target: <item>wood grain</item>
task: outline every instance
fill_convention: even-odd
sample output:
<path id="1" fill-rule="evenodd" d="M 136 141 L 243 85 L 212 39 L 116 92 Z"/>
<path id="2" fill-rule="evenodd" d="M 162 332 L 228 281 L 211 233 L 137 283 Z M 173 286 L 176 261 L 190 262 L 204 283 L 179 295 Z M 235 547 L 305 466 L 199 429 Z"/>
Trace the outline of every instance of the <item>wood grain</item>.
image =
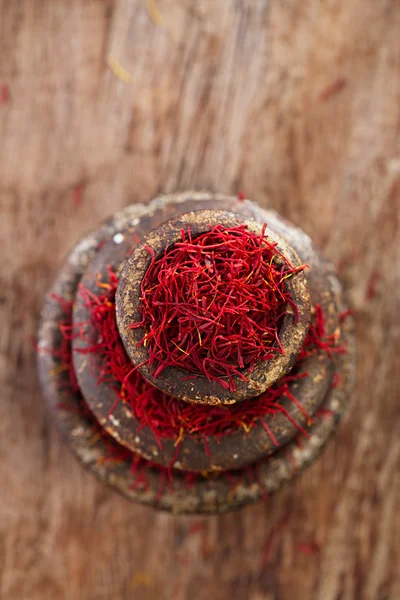
<path id="1" fill-rule="evenodd" d="M 4 600 L 91 599 L 298 600 L 400 600 L 400 419 L 399 415 L 400 113 L 400 6 L 399 1 L 319 0 L 157 0 L 163 23 L 155 25 L 143 0 L 0 0 L 0 85 L 9 86 L 9 101 L 0 101 L 1 292 L 0 411 L 0 597 Z M 48 423 L 39 390 L 32 342 L 43 295 L 69 246 L 113 210 L 155 194 L 189 187 L 235 193 L 242 191 L 301 225 L 336 265 L 356 313 L 358 342 L 358 379 L 351 412 L 321 459 L 290 488 L 267 502 L 221 518 L 176 518 L 133 505 L 103 488 L 79 467 Z M 106 64 L 111 54 L 133 75 L 131 84 L 119 80 Z M 320 542 L 320 551 L 308 556 L 300 544 Z"/>

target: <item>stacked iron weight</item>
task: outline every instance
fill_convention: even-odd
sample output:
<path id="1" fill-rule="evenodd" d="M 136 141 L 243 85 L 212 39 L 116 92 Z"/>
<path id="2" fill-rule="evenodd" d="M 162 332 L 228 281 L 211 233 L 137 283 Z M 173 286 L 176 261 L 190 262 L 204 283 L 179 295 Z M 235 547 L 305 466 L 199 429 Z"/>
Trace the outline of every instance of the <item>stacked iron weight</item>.
<path id="1" fill-rule="evenodd" d="M 132 500 L 177 513 L 221 513 L 258 500 L 280 489 L 314 461 L 336 428 L 347 407 L 354 379 L 354 331 L 352 317 L 342 320 L 339 316 L 347 311 L 340 285 L 331 266 L 317 254 L 308 236 L 272 211 L 262 209 L 252 201 L 203 192 L 186 192 L 158 197 L 147 205 L 134 204 L 115 214 L 96 231 L 87 235 L 72 249 L 45 299 L 38 336 L 38 360 L 41 383 L 49 412 L 70 448 L 80 462 L 100 479 Z M 294 265 L 307 264 L 308 268 L 292 284 L 291 294 L 299 311 L 297 324 L 288 310 L 279 336 L 285 348 L 285 355 L 257 366 L 244 383 L 239 382 L 235 393 L 229 392 L 204 378 L 189 381 L 174 369 L 167 369 L 156 381 L 143 363 L 147 350 L 137 345 L 139 333 L 129 328 L 140 301 L 140 282 L 149 264 L 149 256 L 144 244 L 151 245 L 157 254 L 173 244 L 181 230 L 190 227 L 195 236 L 216 223 L 228 226 L 244 223 L 257 233 L 265 222 L 268 226 L 268 237 L 277 243 L 279 249 Z M 101 367 L 101 354 L 90 362 L 82 350 L 94 334 L 87 306 L 77 291 L 80 284 L 96 295 L 102 294 L 101 282 L 106 279 L 110 266 L 120 277 L 116 300 L 117 321 L 122 340 L 133 366 L 141 364 L 140 371 L 152 384 L 182 401 L 210 404 L 248 402 L 291 370 L 307 333 L 309 321 L 317 304 L 323 309 L 327 336 L 334 334 L 338 344 L 346 348 L 346 353 L 330 355 L 320 350 L 303 359 L 302 368 L 309 376 L 289 384 L 301 408 L 284 396 L 280 400 L 290 418 L 281 412 L 267 419 L 274 441 L 263 424 L 256 422 L 249 432 L 241 428 L 218 439 L 209 437 L 207 453 L 202 438 L 185 434 L 176 459 L 176 439 L 163 439 L 161 449 L 149 427 L 142 427 L 126 404 L 117 401 L 114 386 L 98 381 L 98 371 Z M 79 389 L 72 389 L 58 350 L 63 342 L 59 322 L 65 323 L 65 306 L 73 302 L 72 321 L 84 325 L 84 335 L 70 337 L 70 349 Z M 108 448 L 98 431 L 99 426 L 126 449 L 164 468 L 152 468 L 143 459 L 133 471 L 131 458 L 117 462 L 107 460 Z M 97 422 L 96 426 L 82 409 L 82 404 L 87 406 Z M 142 469 L 146 485 L 135 485 Z M 298 425 L 309 433 L 300 442 Z M 195 474 L 188 485 L 188 473 Z"/>

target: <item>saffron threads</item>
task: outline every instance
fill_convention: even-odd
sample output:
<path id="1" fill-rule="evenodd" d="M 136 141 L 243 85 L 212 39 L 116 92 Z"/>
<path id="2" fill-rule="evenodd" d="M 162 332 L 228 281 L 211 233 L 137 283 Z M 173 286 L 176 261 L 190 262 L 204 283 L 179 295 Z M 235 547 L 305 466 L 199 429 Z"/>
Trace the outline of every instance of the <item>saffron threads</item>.
<path id="1" fill-rule="evenodd" d="M 278 521 L 275 526 L 273 526 L 268 536 L 265 541 L 260 560 L 260 570 L 264 569 L 267 565 L 269 561 L 272 552 L 274 548 L 282 536 L 283 531 L 287 525 L 291 516 L 291 512 L 289 511 L 281 517 Z"/>
<path id="2" fill-rule="evenodd" d="M 113 55 L 109 55 L 107 59 L 108 66 L 116 77 L 122 81 L 126 83 L 132 83 L 132 77 L 131 73 L 124 68 L 117 57 Z"/>
<path id="3" fill-rule="evenodd" d="M 52 356 L 58 359 L 59 364 L 53 370 L 51 374 L 55 376 L 62 373 L 66 373 L 67 377 L 65 383 L 65 388 L 75 392 L 79 392 L 79 387 L 74 369 L 72 367 L 72 350 L 70 341 L 71 337 L 66 333 L 72 330 L 71 320 L 73 305 L 73 301 L 66 301 L 55 293 L 50 296 L 58 303 L 64 314 L 63 318 L 58 323 L 60 334 L 60 343 L 57 349 L 52 349 L 51 352 Z M 45 352 L 48 350 L 40 348 L 40 351 Z"/>
<path id="4" fill-rule="evenodd" d="M 162 25 L 164 20 L 162 15 L 158 8 L 156 1 L 157 0 L 146 0 L 146 5 L 148 13 L 150 17 L 154 24 L 158 26 Z"/>
<path id="5" fill-rule="evenodd" d="M 365 298 L 366 302 L 371 300 L 377 296 L 377 290 L 381 277 L 381 273 L 380 273 L 376 271 L 372 272 L 370 277 L 367 283 L 367 286 L 365 294 Z"/>
<path id="6" fill-rule="evenodd" d="M 344 354 L 348 350 L 342 345 L 338 345 L 337 343 L 340 339 L 340 329 L 329 335 L 326 334 L 326 320 L 321 306 L 317 304 L 314 310 L 314 317 L 311 323 L 302 349 L 299 354 L 298 360 L 301 360 L 315 353 L 317 349 L 325 350 L 330 358 L 333 354 Z M 348 311 L 339 316 L 339 320 L 342 320 L 352 312 Z"/>
<path id="7" fill-rule="evenodd" d="M 333 375 L 332 380 L 330 386 L 331 389 L 333 389 L 337 388 L 340 384 L 340 376 L 338 372 L 335 372 Z"/>
<path id="8" fill-rule="evenodd" d="M 56 373 L 59 389 L 74 394 L 74 402 L 59 403 L 55 408 L 77 414 L 86 421 L 93 432 L 93 436 L 88 442 L 88 446 L 95 446 L 101 442 L 103 456 L 98 459 L 98 464 L 106 464 L 127 463 L 133 479 L 131 490 L 141 489 L 145 491 L 149 489 L 148 476 L 153 470 L 160 474 L 160 485 L 157 496 L 158 502 L 166 490 L 174 492 L 172 473 L 183 480 L 185 487 L 191 488 L 200 480 L 209 477 L 208 473 L 183 472 L 154 463 L 144 458 L 118 443 L 100 424 L 84 400 L 77 385 L 77 380 L 72 360 L 71 335 L 60 334 L 59 347 L 50 351 L 58 364 Z M 225 474 L 232 485 L 232 494 L 238 485 L 246 480 L 260 483 L 258 479 L 259 463 L 233 471 L 226 471 Z M 65 317 L 58 324 L 65 331 L 71 331 L 72 309 L 72 302 L 66 302 L 60 297 L 53 294 L 53 298 L 65 311 Z M 213 473 L 214 477 L 218 478 L 221 473 Z M 42 348 L 37 349 L 42 352 L 47 351 Z"/>
<path id="9" fill-rule="evenodd" d="M 184 482 L 185 487 L 189 489 L 204 478 L 208 478 L 208 473 L 184 472 L 162 466 L 141 457 L 120 444 L 109 434 L 100 425 L 84 400 L 79 390 L 72 360 L 71 340 L 73 336 L 72 317 L 72 302 L 66 302 L 60 297 L 53 294 L 53 299 L 57 302 L 64 312 L 64 317 L 59 321 L 60 335 L 58 347 L 51 350 L 51 354 L 55 357 L 58 384 L 61 390 L 66 390 L 73 393 L 73 402 L 60 403 L 56 408 L 79 414 L 87 423 L 94 432 L 89 444 L 95 446 L 101 444 L 102 457 L 97 461 L 101 464 L 108 464 L 123 463 L 127 465 L 133 478 L 131 489 L 145 491 L 149 489 L 148 477 L 153 472 L 158 472 L 160 481 L 156 499 L 159 502 L 166 491 L 174 492 L 174 485 L 172 475 Z M 239 486 L 248 483 L 256 483 L 264 489 L 264 498 L 268 499 L 268 492 L 263 486 L 260 476 L 260 466 L 270 458 L 252 464 L 235 470 L 214 473 L 213 477 L 223 477 L 232 486 L 229 495 L 230 501 L 234 497 Z M 289 518 L 288 513 L 273 529 L 265 543 L 260 563 L 262 568 L 266 566 L 272 549 Z M 319 413 L 326 413 L 331 412 L 320 409 Z M 48 350 L 39 347 L 40 352 Z"/>
<path id="10" fill-rule="evenodd" d="M 339 314 L 339 322 L 342 323 L 350 316 L 353 316 L 354 314 L 354 310 L 352 309 L 347 309 Z"/>
<path id="11" fill-rule="evenodd" d="M 189 488 L 208 481 L 208 473 L 187 473 L 155 464 L 137 455 L 121 445 L 103 429 L 89 409 L 78 387 L 71 356 L 71 340 L 77 335 L 83 335 L 82 323 L 72 324 L 72 303 L 60 297 L 53 295 L 54 302 L 48 314 L 52 318 L 45 321 L 46 326 L 51 321 L 52 328 L 50 337 L 41 337 L 39 351 L 49 352 L 53 357 L 51 364 L 56 386 L 61 390 L 67 389 L 67 393 L 58 394 L 52 389 L 51 403 L 60 400 L 59 408 L 62 412 L 58 419 L 66 424 L 70 442 L 76 434 L 79 449 L 86 450 L 85 457 L 80 453 L 80 459 L 92 466 L 97 459 L 99 464 L 110 463 L 110 470 L 101 468 L 101 474 L 114 475 L 114 463 L 122 463 L 120 472 L 126 483 L 130 471 L 133 490 L 148 490 L 160 499 L 167 490 L 181 489 L 182 483 Z M 99 289 L 92 291 L 81 287 L 81 293 L 85 295 L 90 314 L 90 323 L 95 323 L 97 314 L 97 323 L 89 334 L 88 362 L 95 358 L 96 367 L 101 366 L 101 376 L 115 388 L 116 401 L 134 406 L 137 399 L 129 396 L 128 383 L 137 376 L 137 371 L 132 372 L 132 366 L 124 352 L 117 360 L 114 352 L 116 343 L 112 336 L 116 333 L 117 339 L 121 344 L 115 322 L 115 292 L 119 280 L 111 268 L 107 277 L 99 279 Z M 222 421 L 219 425 L 226 432 L 238 430 L 250 431 L 254 424 L 264 419 L 267 432 L 269 420 L 256 414 L 250 423 L 240 420 L 239 415 L 228 407 L 202 407 L 180 403 L 171 398 L 165 397 L 167 402 L 162 406 L 161 417 L 175 413 L 176 420 L 173 438 L 178 449 L 183 437 L 189 434 L 203 436 L 207 442 L 205 421 L 209 416 L 209 409 L 213 410 L 211 422 L 221 415 Z M 270 458 L 265 459 L 242 469 L 216 473 L 213 477 L 221 477 L 221 487 L 230 486 L 227 502 L 240 504 L 244 495 L 240 485 L 255 482 L 261 486 L 265 467 L 268 475 Z M 339 342 L 337 333 L 327 336 L 325 329 L 325 316 L 320 307 L 316 306 L 311 330 L 303 349 L 303 356 L 323 350 L 323 343 L 331 353 L 338 347 Z M 182 419 L 181 409 L 188 406 L 207 409 L 203 414 L 194 412 L 192 417 L 198 417 L 197 434 L 190 421 L 192 414 L 187 415 L 187 420 Z M 69 297 L 76 292 L 76 274 L 74 270 L 74 279 L 59 283 L 56 288 Z M 115 379 L 109 361 L 104 360 L 108 353 L 114 353 L 114 363 L 120 361 L 120 369 L 123 376 L 121 382 Z M 286 383 L 290 392 L 290 380 L 301 377 L 307 377 L 307 373 L 301 373 L 301 359 L 288 379 L 281 380 L 276 386 Z M 146 381 L 138 377 L 137 383 L 144 393 L 149 386 Z M 321 418 L 333 418 L 333 413 L 322 409 L 317 415 Z M 271 410 L 279 410 L 279 397 L 271 400 Z M 107 333 L 111 337 L 105 342 L 102 333 L 110 322 L 112 326 Z M 266 544 L 263 564 L 267 563 L 270 544 Z M 53 324 L 58 326 L 59 335 L 54 335 Z M 145 418 L 154 425 L 150 414 L 145 414 Z M 295 437 L 295 442 L 302 443 L 302 435 Z M 69 419 L 65 418 L 67 409 L 73 413 Z M 286 450 L 277 454 L 279 463 Z M 245 401 L 241 408 L 249 407 L 251 401 Z M 145 410 L 154 408 L 149 402 Z M 54 313 L 55 302 L 60 306 Z M 45 366 L 48 361 L 41 361 L 41 367 Z M 225 418 L 230 419 L 230 424 L 224 423 Z M 341 386 L 346 387 L 346 378 Z M 262 489 L 267 496 L 267 487 Z M 272 413 L 267 410 L 266 417 Z M 64 314 L 60 316 L 62 306 Z M 348 313 L 343 313 L 342 320 Z M 194 526 L 195 533 L 199 526 Z M 274 465 L 273 458 L 270 466 Z"/>
<path id="12" fill-rule="evenodd" d="M 0 104 L 1 104 L 5 105 L 9 103 L 10 99 L 10 93 L 9 86 L 6 84 L 1 84 L 0 87 Z"/>
<path id="13" fill-rule="evenodd" d="M 73 189 L 73 195 L 72 193 L 73 199 L 73 203 L 74 207 L 78 207 L 82 202 L 84 189 L 82 184 L 76 184 Z"/>
<path id="14" fill-rule="evenodd" d="M 144 587 L 148 588 L 152 586 L 152 579 L 150 575 L 146 573 L 141 571 L 137 571 L 132 579 L 131 588 L 134 589 L 138 587 Z"/>
<path id="15" fill-rule="evenodd" d="M 329 409 L 325 409 L 321 407 L 321 408 L 318 409 L 315 416 L 322 419 L 326 419 L 331 418 L 334 416 L 334 412 L 333 411 Z"/>
<path id="16" fill-rule="evenodd" d="M 305 267 L 294 268 L 277 249 L 276 244 L 267 239 L 265 223 L 260 234 L 250 231 L 245 224 L 229 228 L 218 225 L 193 239 L 190 230 L 182 232 L 182 241 L 166 249 L 162 257 L 156 258 L 152 249 L 146 248 L 152 256 L 150 265 L 142 281 L 140 309 L 142 320 L 131 325 L 132 328 L 144 328 L 145 334 L 141 341 L 149 353 L 148 365 L 154 368 L 153 374 L 156 378 L 168 367 L 174 367 L 191 374 L 217 381 L 222 387 L 235 391 L 234 375 L 246 380 L 242 371 L 246 369 L 251 372 L 258 361 L 268 361 L 283 352 L 279 339 L 279 333 L 288 304 L 295 305 L 285 287 L 285 281 Z"/>
<path id="17" fill-rule="evenodd" d="M 97 296 L 80 285 L 80 292 L 91 314 L 91 324 L 96 334 L 86 341 L 87 346 L 79 351 L 95 357 L 101 356 L 101 368 L 98 374 L 99 381 L 113 386 L 116 391 L 116 398 L 110 414 L 119 402 L 124 402 L 132 411 L 140 425 L 151 429 L 160 447 L 162 447 L 162 440 L 167 438 L 176 440 L 177 456 L 183 437 L 187 435 L 201 436 L 207 452 L 207 438 L 214 436 L 219 438 L 242 429 L 248 433 L 259 420 L 273 442 L 277 444 L 265 418 L 282 412 L 303 435 L 308 436 L 306 430 L 293 420 L 280 401 L 285 396 L 297 406 L 309 420 L 308 416 L 301 405 L 289 390 L 291 382 L 308 376 L 300 371 L 302 358 L 322 348 L 330 352 L 338 350 L 333 345 L 337 342 L 332 336 L 324 337 L 324 320 L 323 313 L 319 306 L 316 307 L 314 323 L 302 349 L 301 356 L 296 363 L 297 368 L 256 398 L 231 405 L 215 406 L 197 404 L 184 402 L 167 395 L 150 385 L 137 369 L 133 368 L 129 358 L 126 353 L 117 328 L 115 313 L 115 295 L 118 284 L 118 276 L 109 268 L 107 282 L 99 282 L 102 292 Z M 82 335 L 79 324 L 75 324 L 74 330 L 62 327 L 63 334 L 71 339 L 73 336 Z"/>
<path id="18" fill-rule="evenodd" d="M 319 554 L 321 550 L 321 543 L 317 541 L 314 541 L 310 543 L 298 543 L 296 547 L 297 551 L 307 555 L 312 555 Z"/>
<path id="19" fill-rule="evenodd" d="M 192 535 L 200 533 L 207 530 L 206 523 L 203 521 L 196 521 L 190 526 L 189 530 L 189 533 Z"/>
<path id="20" fill-rule="evenodd" d="M 320 101 L 324 102 L 328 100 L 332 96 L 338 93 L 343 90 L 347 83 L 347 81 L 344 77 L 340 77 L 335 80 L 330 84 L 321 92 L 319 97 Z"/>

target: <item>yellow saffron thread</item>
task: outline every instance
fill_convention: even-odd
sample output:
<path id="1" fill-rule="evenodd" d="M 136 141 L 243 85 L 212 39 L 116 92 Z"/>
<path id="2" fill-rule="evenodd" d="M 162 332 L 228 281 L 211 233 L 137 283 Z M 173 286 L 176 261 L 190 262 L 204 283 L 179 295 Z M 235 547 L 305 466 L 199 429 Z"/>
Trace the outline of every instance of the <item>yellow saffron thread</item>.
<path id="1" fill-rule="evenodd" d="M 56 376 L 64 372 L 69 371 L 70 367 L 68 364 L 62 364 L 50 370 L 50 376 Z"/>
<path id="2" fill-rule="evenodd" d="M 126 83 L 132 83 L 132 75 L 123 67 L 118 59 L 114 56 L 110 55 L 107 62 L 110 68 L 116 77 L 122 81 Z"/>
<path id="3" fill-rule="evenodd" d="M 148 587 L 152 586 L 152 581 L 151 577 L 147 573 L 139 571 L 133 576 L 131 587 L 134 588 L 142 586 L 143 587 Z"/>
<path id="4" fill-rule="evenodd" d="M 177 447 L 180 442 L 182 441 L 184 434 L 184 430 L 182 426 L 180 429 L 179 435 L 174 444 L 174 447 Z"/>
<path id="5" fill-rule="evenodd" d="M 156 2 L 156 0 L 146 0 L 146 4 L 147 10 L 151 19 L 154 23 L 156 25 L 162 25 L 163 23 L 163 17 L 158 8 Z"/>

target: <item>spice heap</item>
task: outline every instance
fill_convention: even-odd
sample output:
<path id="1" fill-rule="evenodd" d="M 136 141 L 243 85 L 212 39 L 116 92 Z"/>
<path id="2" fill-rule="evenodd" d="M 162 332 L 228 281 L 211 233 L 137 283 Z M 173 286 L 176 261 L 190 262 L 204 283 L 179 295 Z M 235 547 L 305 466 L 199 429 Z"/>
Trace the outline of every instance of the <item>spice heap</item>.
<path id="1" fill-rule="evenodd" d="M 158 377 L 166 367 L 175 367 L 190 374 L 203 376 L 216 381 L 225 388 L 235 392 L 234 375 L 246 380 L 242 370 L 252 371 L 256 362 L 270 360 L 278 353 L 284 353 L 278 336 L 288 304 L 296 307 L 285 287 L 285 280 L 305 267 L 294 268 L 267 237 L 265 224 L 260 234 L 254 233 L 245 225 L 230 227 L 218 225 L 193 239 L 190 230 L 182 231 L 182 241 L 166 249 L 161 257 L 156 258 L 152 249 L 147 247 L 152 256 L 151 263 L 142 281 L 140 309 L 142 320 L 131 325 L 132 328 L 143 328 L 145 332 L 141 342 L 149 351 L 149 366 L 154 366 L 153 377 Z"/>
<path id="2" fill-rule="evenodd" d="M 197 435 L 202 437 L 207 451 L 207 439 L 212 436 L 220 437 L 231 433 L 241 428 L 248 433 L 259 419 L 275 444 L 274 437 L 265 420 L 265 416 L 283 413 L 291 421 L 291 417 L 280 401 L 284 396 L 297 405 L 306 417 L 308 416 L 289 388 L 290 382 L 309 376 L 301 370 L 301 361 L 321 347 L 329 353 L 343 352 L 343 348 L 336 345 L 335 335 L 327 336 L 325 332 L 325 320 L 321 308 L 317 305 L 314 320 L 294 369 L 261 395 L 249 401 L 231 405 L 213 406 L 183 402 L 167 395 L 150 385 L 137 369 L 133 369 L 118 332 L 115 314 L 115 296 L 118 285 L 118 276 L 109 268 L 107 281 L 99 282 L 103 291 L 96 296 L 80 285 L 80 292 L 91 314 L 91 323 L 96 335 L 87 342 L 86 348 L 79 350 L 93 357 L 102 356 L 102 367 L 98 375 L 99 381 L 108 382 L 116 391 L 116 398 L 112 411 L 118 402 L 124 402 L 129 407 L 140 424 L 151 429 L 160 447 L 164 438 L 178 440 L 187 435 Z M 80 327 L 63 328 L 64 335 L 81 335 L 82 323 Z M 297 423 L 293 423 L 301 433 L 308 437 L 307 431 Z"/>
<path id="3" fill-rule="evenodd" d="M 88 346 L 88 354 L 94 356 L 99 353 L 104 357 L 103 368 L 99 374 L 99 381 L 109 381 L 116 386 L 116 401 L 126 402 L 143 424 L 151 427 L 157 438 L 171 437 L 176 438 L 182 435 L 182 424 L 185 424 L 185 434 L 203 435 L 205 442 L 209 436 L 227 434 L 238 427 L 243 427 L 247 432 L 258 418 L 262 419 L 269 412 L 280 411 L 279 399 L 288 391 L 288 383 L 295 378 L 308 377 L 307 373 L 287 375 L 276 385 L 254 400 L 230 406 L 212 407 L 181 402 L 160 392 L 149 384 L 137 370 L 132 371 L 132 367 L 119 336 L 115 319 L 115 295 L 118 284 L 118 276 L 108 268 L 108 282 L 99 282 L 105 291 L 97 296 L 91 295 L 81 286 L 81 292 L 91 309 L 91 321 L 97 333 L 97 343 Z M 166 489 L 174 491 L 173 481 L 174 473 L 178 476 L 183 475 L 186 486 L 190 487 L 201 479 L 210 477 L 207 473 L 183 472 L 176 473 L 172 466 L 166 468 L 144 458 L 118 443 L 98 422 L 80 393 L 72 361 L 71 339 L 81 334 L 81 326 L 74 326 L 72 322 L 72 302 L 66 302 L 61 297 L 53 295 L 54 300 L 59 304 L 65 316 L 59 321 L 60 345 L 52 353 L 58 364 L 56 375 L 64 375 L 59 379 L 62 389 L 75 393 L 79 402 L 74 405 L 59 403 L 58 409 L 76 412 L 89 424 L 94 436 L 89 441 L 90 446 L 101 443 L 104 453 L 98 464 L 126 463 L 132 476 L 132 491 L 140 489 L 146 492 L 149 488 L 148 475 L 154 470 L 159 473 L 160 483 L 157 496 L 158 501 Z M 329 353 L 343 353 L 346 349 L 337 346 L 334 336 L 325 336 L 325 320 L 321 307 L 317 305 L 314 318 L 297 364 L 301 366 L 302 359 L 323 347 Z M 259 472 L 262 461 L 242 468 L 223 472 L 233 490 L 243 481 L 256 482 L 262 487 Z M 332 413 L 321 408 L 316 415 L 320 418 L 330 417 Z M 302 427 L 298 427 L 301 436 L 308 437 L 308 433 Z M 292 462 L 292 457 L 288 453 L 288 459 Z M 300 437 L 298 443 L 301 448 Z"/>
<path id="4" fill-rule="evenodd" d="M 346 407 L 353 373 L 352 321 L 342 321 L 340 311 L 347 312 L 331 267 L 319 258 L 304 235 L 291 225 L 251 203 L 224 196 L 187 193 L 160 198 L 147 208 L 132 206 L 110 218 L 106 224 L 80 242 L 66 260 L 45 300 L 38 342 L 40 375 L 46 400 L 76 457 L 102 480 L 131 499 L 176 512 L 222 512 L 256 500 L 280 488 L 313 461 L 337 425 Z M 306 279 L 301 271 L 303 258 L 309 266 Z M 266 219 L 271 229 L 262 226 Z"/>
<path id="5" fill-rule="evenodd" d="M 73 394 L 76 399 L 73 403 L 60 403 L 55 407 L 59 410 L 78 414 L 89 426 L 93 434 L 89 441 L 91 447 L 101 443 L 102 457 L 97 460 L 99 465 L 126 463 L 132 478 L 131 491 L 138 489 L 146 491 L 150 488 L 148 478 L 153 470 L 158 473 L 160 482 L 157 494 L 158 501 L 166 489 L 174 493 L 173 479 L 174 474 L 180 478 L 183 474 L 184 486 L 191 487 L 197 481 L 209 477 L 208 473 L 185 472 L 177 472 L 172 467 L 166 468 L 133 452 L 119 443 L 100 424 L 88 406 L 80 391 L 73 364 L 71 341 L 76 335 L 80 335 L 72 322 L 73 303 L 53 293 L 52 298 L 59 306 L 63 315 L 58 324 L 60 335 L 59 346 L 50 352 L 58 365 L 51 375 L 57 377 L 61 391 Z M 97 331 L 107 334 L 109 325 L 112 332 L 106 341 L 99 346 L 91 346 L 90 353 L 102 352 L 110 369 L 104 368 L 100 375 L 101 379 L 109 377 L 114 381 L 112 363 L 108 358 L 116 352 L 122 369 L 117 376 L 121 378 L 125 370 L 123 366 L 130 364 L 120 341 L 121 354 L 114 345 L 116 328 L 114 311 L 115 305 L 109 300 L 114 298 L 118 280 L 115 274 L 109 269 L 109 285 L 98 282 L 108 290 L 97 298 L 92 296 L 93 318 Z M 233 490 L 242 480 L 257 481 L 260 462 L 243 468 L 225 472 Z M 157 393 L 137 371 L 135 375 L 128 369 L 129 378 L 133 376 L 142 385 L 142 392 L 148 391 L 155 403 L 159 397 Z M 118 395 L 118 399 L 129 397 L 134 405 L 135 396 L 127 393 L 123 396 Z M 190 406 L 185 403 L 179 403 L 181 407 Z M 163 395 L 165 400 L 169 400 L 167 396 Z M 82 293 L 86 294 L 83 287 Z"/>

